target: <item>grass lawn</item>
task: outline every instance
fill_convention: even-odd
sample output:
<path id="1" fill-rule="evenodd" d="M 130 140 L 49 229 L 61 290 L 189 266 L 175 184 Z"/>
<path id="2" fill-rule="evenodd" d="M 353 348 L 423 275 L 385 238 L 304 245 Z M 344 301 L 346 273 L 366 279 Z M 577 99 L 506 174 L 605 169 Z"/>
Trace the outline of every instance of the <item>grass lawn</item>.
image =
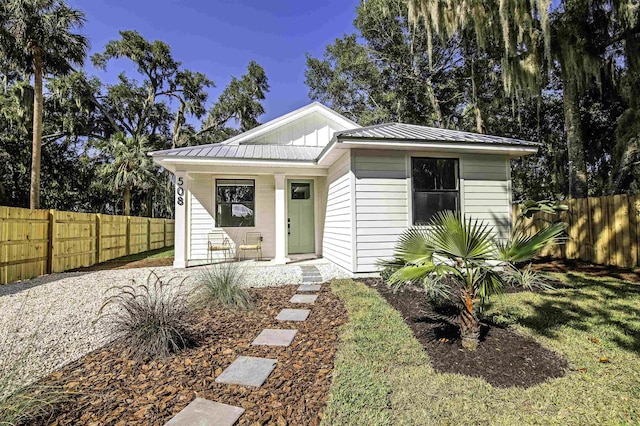
<path id="1" fill-rule="evenodd" d="M 376 291 L 352 280 L 334 280 L 331 288 L 343 301 L 349 313 L 349 323 L 342 328 L 341 343 L 336 356 L 333 382 L 323 424 L 371 425 L 494 424 L 514 425 L 521 424 L 640 424 L 640 284 L 609 278 L 594 278 L 586 275 L 569 273 L 557 275 L 566 287 L 541 293 L 526 292 L 507 295 L 494 301 L 486 313 L 496 322 L 510 326 L 533 337 L 543 345 L 564 355 L 568 360 L 572 370 L 564 377 L 529 388 L 495 388 L 482 379 L 459 375 L 434 373 L 426 354 L 399 313 L 388 305 Z M 610 362 L 600 362 L 605 356 Z"/>

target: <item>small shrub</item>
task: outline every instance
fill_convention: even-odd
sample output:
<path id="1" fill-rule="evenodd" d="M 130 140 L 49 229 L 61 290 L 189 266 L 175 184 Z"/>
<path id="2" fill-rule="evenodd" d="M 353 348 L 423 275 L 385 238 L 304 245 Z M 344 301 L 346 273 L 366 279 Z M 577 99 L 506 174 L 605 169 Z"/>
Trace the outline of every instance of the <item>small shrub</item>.
<path id="1" fill-rule="evenodd" d="M 45 419 L 51 414 L 55 405 L 64 401 L 66 394 L 60 389 L 54 387 L 31 384 L 33 377 L 29 373 L 27 367 L 39 342 L 38 334 L 48 311 L 39 318 L 35 330 L 18 341 L 9 330 L 16 330 L 20 328 L 19 323 L 22 319 L 30 295 L 27 293 L 13 318 L 11 318 L 5 334 L 0 334 L 0 347 L 2 351 L 0 358 L 0 425 L 30 424 L 36 419 Z"/>
<path id="2" fill-rule="evenodd" d="M 243 309 L 247 309 L 253 306 L 253 302 L 250 293 L 242 286 L 243 271 L 237 264 L 231 263 L 221 263 L 206 268 L 200 273 L 199 278 L 201 300 L 205 306 L 211 307 L 222 306 L 230 308 Z"/>
<path id="3" fill-rule="evenodd" d="M 530 264 L 520 269 L 515 266 L 508 265 L 502 274 L 506 283 L 514 287 L 521 287 L 530 290 L 536 289 L 549 290 L 554 289 L 552 283 L 554 280 L 550 277 L 548 275 L 537 272 L 532 269 L 531 264 Z"/>
<path id="4" fill-rule="evenodd" d="M 138 359 L 166 357 L 194 344 L 190 300 L 191 292 L 186 291 L 185 284 L 186 278 L 178 283 L 175 277 L 166 281 L 152 271 L 144 284 L 137 285 L 134 279 L 132 284 L 113 288 L 118 292 L 106 300 L 100 310 L 98 320 L 107 320 L 110 326 L 112 335 L 125 341 L 134 357 Z M 113 312 L 103 314 L 104 310 L 115 304 Z"/>

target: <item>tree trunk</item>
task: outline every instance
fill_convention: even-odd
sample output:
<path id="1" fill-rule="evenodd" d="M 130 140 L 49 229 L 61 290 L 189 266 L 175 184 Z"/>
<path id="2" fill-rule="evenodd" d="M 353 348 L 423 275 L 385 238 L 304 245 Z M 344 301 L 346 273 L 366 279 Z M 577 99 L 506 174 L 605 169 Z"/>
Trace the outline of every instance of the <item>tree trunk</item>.
<path id="1" fill-rule="evenodd" d="M 588 185 L 587 176 L 587 171 L 584 148 L 584 139 L 581 122 L 578 92 L 578 87 L 575 78 L 563 69 L 563 101 L 567 144 L 569 176 L 569 198 L 582 198 L 587 196 Z"/>
<path id="2" fill-rule="evenodd" d="M 462 345 L 463 347 L 471 350 L 475 350 L 479 344 L 480 332 L 480 323 L 478 318 L 473 309 L 473 301 L 470 294 L 465 294 L 465 306 L 460 313 L 460 330 Z"/>
<path id="3" fill-rule="evenodd" d="M 41 55 L 39 49 L 35 49 L 34 54 L 34 97 L 33 120 L 32 155 L 31 180 L 30 189 L 30 209 L 40 209 L 40 189 L 41 167 L 41 154 L 43 126 L 43 67 Z"/>
<path id="4" fill-rule="evenodd" d="M 129 217 L 130 213 L 131 195 L 130 188 L 127 186 L 124 191 L 124 215 Z"/>

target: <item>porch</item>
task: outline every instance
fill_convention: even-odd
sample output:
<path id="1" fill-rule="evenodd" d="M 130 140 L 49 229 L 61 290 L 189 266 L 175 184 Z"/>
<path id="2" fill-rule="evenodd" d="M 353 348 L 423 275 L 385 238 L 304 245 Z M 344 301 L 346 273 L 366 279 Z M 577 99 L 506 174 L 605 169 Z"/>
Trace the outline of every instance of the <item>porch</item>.
<path id="1" fill-rule="evenodd" d="M 175 252 L 174 267 L 183 268 L 232 259 L 254 259 L 259 264 L 271 263 L 281 265 L 302 260 L 322 257 L 322 241 L 327 197 L 326 178 L 326 169 L 314 168 L 273 168 L 220 166 L 203 170 L 176 171 Z M 259 250 L 243 250 L 243 246 L 259 244 Z"/>

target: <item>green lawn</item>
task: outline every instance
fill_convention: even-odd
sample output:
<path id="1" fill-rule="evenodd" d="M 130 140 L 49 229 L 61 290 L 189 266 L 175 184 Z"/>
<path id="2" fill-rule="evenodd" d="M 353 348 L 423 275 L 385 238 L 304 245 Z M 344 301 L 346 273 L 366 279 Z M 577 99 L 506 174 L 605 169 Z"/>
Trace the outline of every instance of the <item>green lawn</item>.
<path id="1" fill-rule="evenodd" d="M 349 322 L 342 330 L 342 341 L 336 357 L 333 383 L 323 425 L 363 425 L 496 424 L 512 425 L 531 424 L 640 424 L 640 285 L 619 280 L 574 274 L 557 275 L 569 287 L 537 294 L 527 292 L 507 295 L 495 301 L 487 312 L 494 320 L 511 326 L 534 337 L 545 346 L 565 355 L 573 370 L 565 376 L 528 389 L 515 388 L 503 389 L 494 387 L 483 380 L 459 375 L 435 373 L 429 364 L 428 357 L 401 317 L 377 292 L 350 280 L 334 280 L 331 288 L 344 302 L 349 312 Z M 600 357 L 607 357 L 611 363 L 600 363 Z M 601 344 L 592 343 L 589 338 L 598 338 Z"/>

